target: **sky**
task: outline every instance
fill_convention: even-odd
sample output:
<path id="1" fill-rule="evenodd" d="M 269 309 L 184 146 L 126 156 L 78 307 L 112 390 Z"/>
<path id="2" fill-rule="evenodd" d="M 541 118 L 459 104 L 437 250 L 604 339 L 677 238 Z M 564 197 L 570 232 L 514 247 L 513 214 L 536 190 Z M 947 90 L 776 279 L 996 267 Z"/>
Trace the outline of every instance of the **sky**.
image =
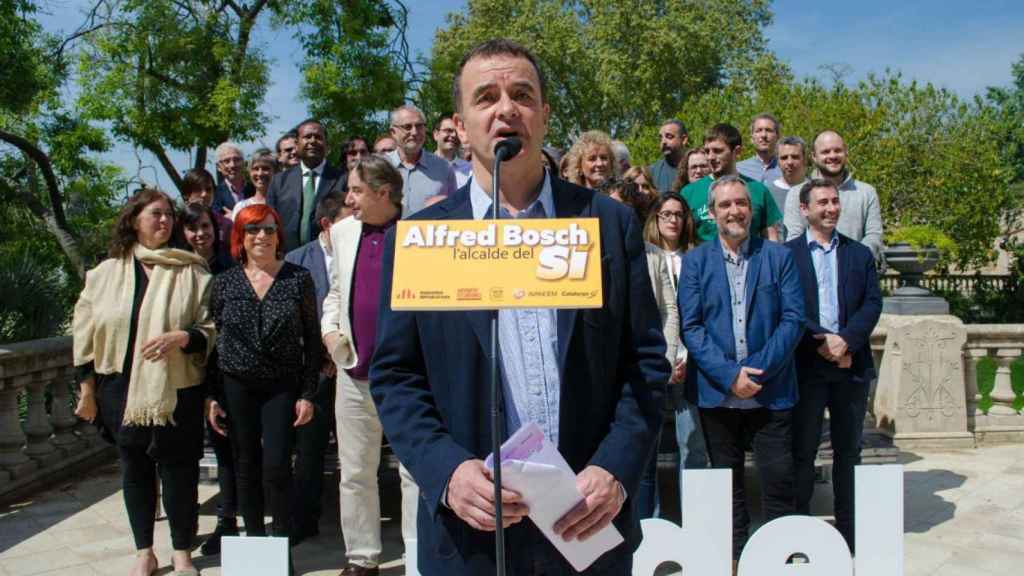
<path id="1" fill-rule="evenodd" d="M 889 69 L 901 71 L 904 77 L 945 87 L 966 98 L 983 92 L 987 86 L 1009 84 L 1011 64 L 1024 52 L 1024 0 L 979 0 L 970 3 L 941 0 L 859 0 L 855 2 L 798 0 L 777 0 L 773 3 L 774 21 L 765 31 L 771 50 L 787 63 L 798 77 L 812 76 L 828 78 L 821 66 L 840 64 L 848 68 L 847 82 Z M 276 137 L 306 117 L 306 107 L 296 91 L 300 83 L 301 48 L 289 31 L 268 29 L 265 25 L 256 32 L 257 41 L 272 60 L 272 75 L 263 109 L 270 119 L 262 142 L 242 143 L 246 154 L 261 146 L 273 147 Z M 465 0 L 409 0 L 410 20 L 408 39 L 412 50 L 429 56 L 435 30 L 444 26 L 447 13 L 465 8 Z M 123 167 L 126 172 L 169 190 L 174 188 L 151 154 L 120 143 L 105 158 Z M 67 34 L 77 28 L 88 0 L 40 0 L 42 25 L 50 32 Z M 183 167 L 191 165 L 186 154 L 175 154 L 171 160 Z"/>

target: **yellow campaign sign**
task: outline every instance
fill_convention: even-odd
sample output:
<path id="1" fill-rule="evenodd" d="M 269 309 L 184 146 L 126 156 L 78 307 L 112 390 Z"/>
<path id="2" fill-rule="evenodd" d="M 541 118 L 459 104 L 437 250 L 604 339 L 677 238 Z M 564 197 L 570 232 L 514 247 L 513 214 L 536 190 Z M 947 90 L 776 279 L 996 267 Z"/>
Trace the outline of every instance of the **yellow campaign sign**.
<path id="1" fill-rule="evenodd" d="M 403 221 L 397 223 L 391 305 L 394 310 L 455 310 L 517 308 L 599 308 L 603 303 L 599 224 L 597 218 L 560 219 Z"/>

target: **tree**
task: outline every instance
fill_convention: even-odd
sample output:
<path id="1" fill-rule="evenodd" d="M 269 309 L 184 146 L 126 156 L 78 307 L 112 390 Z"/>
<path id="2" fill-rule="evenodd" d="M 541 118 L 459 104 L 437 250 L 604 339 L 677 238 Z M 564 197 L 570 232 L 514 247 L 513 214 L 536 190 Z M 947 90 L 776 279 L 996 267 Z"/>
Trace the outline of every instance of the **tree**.
<path id="1" fill-rule="evenodd" d="M 548 98 L 552 108 L 549 140 L 564 145 L 578 131 L 600 128 L 620 137 L 631 131 L 658 123 L 680 109 L 683 103 L 731 79 L 736 84 L 763 77 L 782 78 L 789 73 L 767 50 L 763 29 L 772 19 L 766 0 L 711 0 L 668 2 L 661 0 L 639 0 L 627 3 L 604 0 L 469 0 L 466 12 L 449 15 L 447 28 L 436 32 L 429 78 L 417 96 L 424 107 L 434 112 L 452 111 L 451 81 L 460 59 L 473 45 L 490 38 L 505 37 L 524 43 L 537 56 L 548 79 Z"/>
<path id="2" fill-rule="evenodd" d="M 409 88 L 418 81 L 420 64 L 412 58 L 405 36 L 409 12 L 401 0 L 351 0 L 340 6 L 334 0 L 302 0 L 293 3 L 285 13 L 282 22 L 318 30 L 316 34 L 297 33 L 304 50 L 302 94 L 308 102 L 311 116 L 319 118 L 325 123 L 333 148 L 340 149 L 340 141 L 356 135 L 371 139 L 388 125 L 386 112 L 403 103 Z"/>
<path id="3" fill-rule="evenodd" d="M 79 55 L 80 104 L 89 118 L 109 122 L 114 135 L 153 153 L 176 186 L 181 189 L 181 170 L 170 161 L 169 150 L 188 151 L 196 168 L 206 165 L 207 150 L 228 139 L 248 140 L 261 135 L 267 118 L 259 111 L 268 81 L 268 64 L 263 54 L 252 46 L 252 33 L 268 5 L 268 0 L 238 3 L 233 0 L 100 0 L 85 18 L 91 30 Z"/>
<path id="4" fill-rule="evenodd" d="M 738 127 L 749 144 L 749 121 L 757 113 L 770 112 L 780 119 L 783 135 L 799 135 L 809 143 L 818 132 L 827 129 L 836 130 L 847 142 L 850 165 L 856 177 L 877 187 L 886 228 L 925 223 L 946 232 L 959 246 L 952 263 L 964 267 L 984 266 L 993 260 L 995 242 L 1004 234 L 1006 218 L 1021 205 L 1008 189 L 1011 177 L 999 136 L 1006 126 L 998 110 L 982 101 L 964 101 L 951 92 L 926 84 L 905 81 L 900 75 L 887 72 L 880 76 L 872 75 L 852 88 L 838 82 L 829 88 L 814 79 L 734 85 L 713 90 L 687 102 L 677 114 L 688 123 L 692 144 L 701 145 L 703 131 L 718 122 L 728 122 Z M 627 144 L 638 149 L 644 148 L 630 139 Z"/>

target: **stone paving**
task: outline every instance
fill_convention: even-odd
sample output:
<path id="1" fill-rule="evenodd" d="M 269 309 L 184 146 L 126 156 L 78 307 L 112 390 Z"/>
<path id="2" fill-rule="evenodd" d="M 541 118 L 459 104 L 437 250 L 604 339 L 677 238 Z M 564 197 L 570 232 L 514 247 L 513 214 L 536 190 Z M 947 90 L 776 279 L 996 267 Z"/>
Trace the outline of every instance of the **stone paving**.
<path id="1" fill-rule="evenodd" d="M 901 454 L 905 468 L 905 576 L 1003 575 L 1019 573 L 1024 554 L 1024 445 L 1005 445 L 958 451 Z M 134 552 L 123 503 L 117 464 L 110 464 L 75 482 L 68 483 L 0 510 L 0 576 L 59 575 L 80 576 L 101 575 L 124 576 L 131 565 Z M 295 566 L 301 575 L 336 575 L 344 563 L 337 519 L 336 481 L 326 492 L 320 536 L 294 549 Z M 384 574 L 403 574 L 399 518 L 398 484 L 384 486 Z M 215 523 L 215 484 L 200 485 L 201 514 L 200 535 L 210 533 Z M 167 522 L 159 520 L 155 532 L 156 554 L 163 564 L 158 574 L 169 574 L 170 544 Z M 201 557 L 196 551 L 196 565 L 205 576 L 220 575 L 219 557 Z M 821 483 L 815 497 L 814 508 L 821 512 L 829 509 L 831 486 Z M 665 505 L 669 510 L 673 505 L 666 498 Z"/>

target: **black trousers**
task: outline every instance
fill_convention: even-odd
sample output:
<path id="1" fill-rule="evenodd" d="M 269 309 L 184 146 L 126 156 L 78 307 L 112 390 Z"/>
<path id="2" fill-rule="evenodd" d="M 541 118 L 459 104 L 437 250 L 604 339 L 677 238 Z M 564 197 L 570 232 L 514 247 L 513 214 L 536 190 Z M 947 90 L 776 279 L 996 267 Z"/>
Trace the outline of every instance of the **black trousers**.
<path id="1" fill-rule="evenodd" d="M 708 409 L 700 408 L 700 415 L 712 467 L 732 469 L 733 507 L 733 558 L 738 559 L 749 537 L 750 518 L 746 502 L 744 478 L 745 448 L 751 445 L 762 488 L 762 506 L 766 522 L 794 512 L 794 503 L 791 410 L 745 409 L 719 408 Z"/>
<path id="2" fill-rule="evenodd" d="M 157 499 L 157 478 L 162 488 L 162 500 L 169 524 L 173 548 L 177 550 L 189 550 L 191 546 L 195 508 L 198 492 L 199 467 L 197 460 L 187 460 L 172 462 L 157 462 L 148 455 L 146 447 L 132 446 L 118 446 L 123 476 L 123 495 L 136 547 L 140 550 L 152 548 Z"/>
<path id="3" fill-rule="evenodd" d="M 854 511 L 854 467 L 861 462 L 861 444 L 868 392 L 868 382 L 854 377 L 847 371 L 821 361 L 819 366 L 801 373 L 799 379 L 800 400 L 794 410 L 793 433 L 796 488 L 796 512 L 809 515 L 809 504 L 813 494 L 815 477 L 814 463 L 822 434 L 824 411 L 827 406 L 830 416 L 830 438 L 833 451 L 833 471 L 832 478 L 836 527 L 847 543 L 852 554 L 855 550 L 853 517 Z"/>
<path id="4" fill-rule="evenodd" d="M 291 482 L 291 449 L 293 440 L 297 386 L 292 383 L 249 381 L 224 373 L 223 380 L 229 427 L 229 437 L 235 457 L 238 499 L 248 536 L 266 536 L 264 490 L 269 497 L 269 508 L 274 521 L 274 536 L 287 536 L 289 531 L 289 494 Z"/>
<path id="5" fill-rule="evenodd" d="M 324 471 L 324 457 L 329 438 L 330 431 L 334 428 L 334 397 L 336 385 L 336 378 L 321 378 L 317 393 L 313 400 L 315 411 L 313 419 L 306 425 L 296 429 L 296 446 L 295 475 L 292 500 L 293 518 L 293 527 L 299 534 L 315 532 L 322 512 L 321 505 Z"/>
<path id="6" fill-rule="evenodd" d="M 220 500 L 218 511 L 218 518 L 236 518 L 238 509 L 237 495 L 236 472 L 230 438 L 223 436 L 215 431 L 207 424 L 210 441 L 217 459 L 217 469 Z"/>

